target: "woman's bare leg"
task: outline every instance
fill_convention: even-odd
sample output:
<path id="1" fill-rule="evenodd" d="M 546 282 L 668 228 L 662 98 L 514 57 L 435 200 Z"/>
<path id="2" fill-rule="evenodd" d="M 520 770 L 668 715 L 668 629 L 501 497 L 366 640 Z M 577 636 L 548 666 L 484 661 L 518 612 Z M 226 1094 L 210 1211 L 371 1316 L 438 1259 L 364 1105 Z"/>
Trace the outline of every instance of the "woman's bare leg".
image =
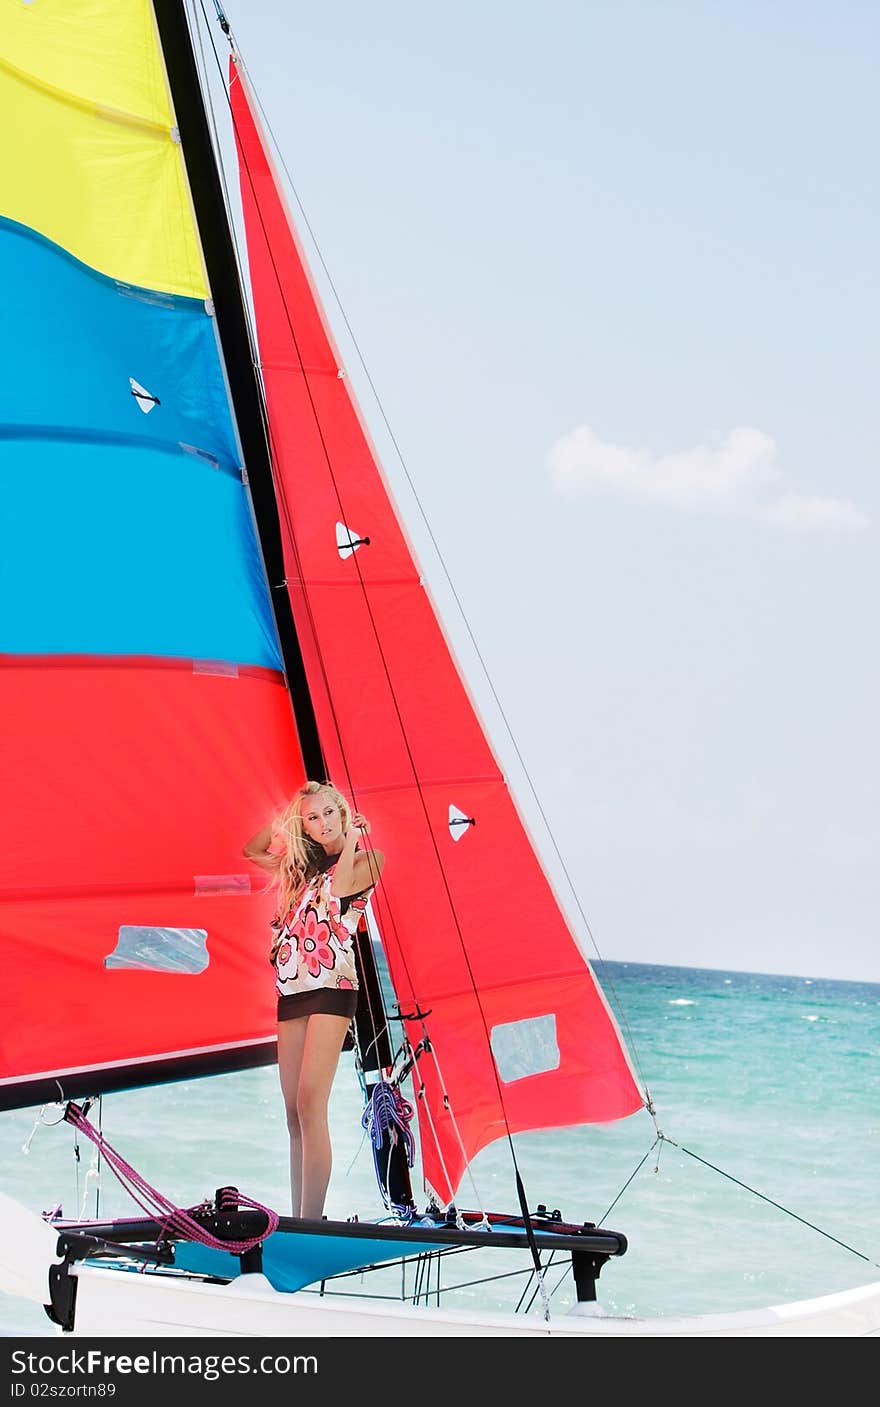
<path id="1" fill-rule="evenodd" d="M 303 1156 L 302 1151 L 302 1137 L 297 1106 L 300 1077 L 309 1017 L 300 1017 L 278 1022 L 278 1063 L 280 1083 L 285 1106 L 290 1145 L 290 1174 L 292 1215 L 301 1216 Z"/>
<path id="2" fill-rule="evenodd" d="M 328 1123 L 328 1101 L 343 1042 L 350 1023 L 350 1018 L 320 1013 L 309 1016 L 306 1020 L 307 1029 L 300 1062 L 297 1101 L 298 1126 L 301 1143 L 301 1215 L 305 1218 L 321 1218 L 332 1165 L 332 1153 Z"/>

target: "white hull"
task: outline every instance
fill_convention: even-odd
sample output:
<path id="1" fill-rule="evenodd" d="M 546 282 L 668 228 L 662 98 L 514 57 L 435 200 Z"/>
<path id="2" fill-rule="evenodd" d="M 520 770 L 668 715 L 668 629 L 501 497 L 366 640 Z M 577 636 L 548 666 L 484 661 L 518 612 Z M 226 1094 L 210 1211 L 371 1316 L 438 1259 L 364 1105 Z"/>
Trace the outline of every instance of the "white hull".
<path id="1" fill-rule="evenodd" d="M 540 1314 L 478 1313 L 321 1295 L 313 1292 L 280 1293 L 260 1274 L 244 1275 L 225 1285 L 179 1276 L 80 1264 L 76 1269 L 77 1287 L 75 1329 L 69 1337 L 111 1338 L 118 1337 L 168 1338 L 173 1337 L 325 1338 L 386 1336 L 476 1338 L 667 1337 L 880 1337 L 880 1282 L 811 1300 L 756 1310 L 688 1317 L 636 1318 L 573 1311 L 545 1321 Z M 48 1268 L 55 1261 L 56 1233 L 41 1219 L 0 1193 L 0 1214 L 5 1230 L 0 1249 L 0 1290 L 43 1303 L 48 1299 Z"/>
<path id="2" fill-rule="evenodd" d="M 76 1337 L 211 1337 L 320 1338 L 353 1337 L 554 1338 L 591 1337 L 758 1337 L 769 1336 L 880 1337 L 880 1283 L 817 1299 L 752 1311 L 689 1317 L 627 1318 L 571 1313 L 546 1321 L 538 1314 L 477 1313 L 334 1299 L 305 1291 L 282 1295 L 261 1275 L 244 1276 L 226 1286 L 172 1280 L 94 1267 L 80 1269 L 76 1314 Z"/>

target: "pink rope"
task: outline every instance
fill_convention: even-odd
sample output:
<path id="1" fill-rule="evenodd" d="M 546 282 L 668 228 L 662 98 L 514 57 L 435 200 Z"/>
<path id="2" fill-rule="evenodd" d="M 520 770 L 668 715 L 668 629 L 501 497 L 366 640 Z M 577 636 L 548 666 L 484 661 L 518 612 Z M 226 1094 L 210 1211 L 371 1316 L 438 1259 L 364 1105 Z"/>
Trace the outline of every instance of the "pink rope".
<path id="1" fill-rule="evenodd" d="M 243 1254 L 257 1246 L 278 1228 L 280 1218 L 277 1213 L 238 1192 L 237 1197 L 239 1205 L 263 1212 L 267 1218 L 267 1228 L 261 1235 L 240 1241 L 220 1239 L 214 1236 L 188 1214 L 201 1208 L 192 1208 L 187 1211 L 177 1207 L 153 1187 L 108 1143 L 104 1137 L 90 1122 L 80 1107 L 72 1103 L 67 1106 L 65 1117 L 76 1129 L 94 1143 L 124 1188 L 143 1211 L 153 1219 L 162 1222 L 163 1233 L 170 1230 L 207 1246 L 237 1254 Z"/>

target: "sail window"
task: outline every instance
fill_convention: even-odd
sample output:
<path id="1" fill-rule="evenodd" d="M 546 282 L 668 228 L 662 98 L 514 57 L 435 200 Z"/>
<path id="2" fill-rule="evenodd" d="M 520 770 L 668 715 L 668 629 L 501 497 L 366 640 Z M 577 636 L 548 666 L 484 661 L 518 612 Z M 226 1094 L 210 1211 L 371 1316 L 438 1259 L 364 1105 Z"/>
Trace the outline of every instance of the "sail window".
<path id="1" fill-rule="evenodd" d="M 555 1015 L 550 1014 L 497 1025 L 491 1031 L 490 1044 L 499 1074 L 503 1082 L 510 1083 L 523 1078 L 556 1069 L 560 1064 Z"/>
<path id="2" fill-rule="evenodd" d="M 169 973 L 190 974 L 200 973 L 208 966 L 207 931 L 201 929 L 127 925 L 120 925 L 116 949 L 104 959 L 104 968 L 146 970 Z"/>

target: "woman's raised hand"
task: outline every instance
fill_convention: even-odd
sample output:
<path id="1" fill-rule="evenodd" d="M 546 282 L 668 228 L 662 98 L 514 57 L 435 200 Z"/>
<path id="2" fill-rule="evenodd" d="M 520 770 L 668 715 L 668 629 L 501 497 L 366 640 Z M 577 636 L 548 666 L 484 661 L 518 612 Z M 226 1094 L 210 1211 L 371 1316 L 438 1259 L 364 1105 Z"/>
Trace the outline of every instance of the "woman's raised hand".
<path id="1" fill-rule="evenodd" d="M 351 820 L 351 828 L 360 832 L 365 835 L 370 833 L 371 826 L 368 820 L 362 813 L 358 812 L 352 815 Z"/>

